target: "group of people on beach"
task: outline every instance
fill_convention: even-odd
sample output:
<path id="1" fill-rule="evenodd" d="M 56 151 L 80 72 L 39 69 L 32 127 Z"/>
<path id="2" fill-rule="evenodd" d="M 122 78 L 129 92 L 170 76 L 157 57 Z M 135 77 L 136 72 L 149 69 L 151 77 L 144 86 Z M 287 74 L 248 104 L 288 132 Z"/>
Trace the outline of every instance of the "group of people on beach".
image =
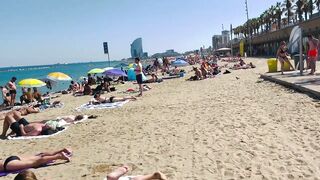
<path id="1" fill-rule="evenodd" d="M 4 120 L 1 138 L 5 138 L 9 136 L 28 136 L 49 135 L 58 131 L 68 125 L 77 123 L 85 118 L 84 115 L 78 115 L 62 117 L 55 119 L 32 122 L 28 121 L 25 116 L 31 113 L 39 113 L 40 109 L 34 106 L 26 106 L 17 110 L 12 110 L 3 115 Z M 112 91 L 112 79 L 105 77 L 95 79 L 92 75 L 88 75 L 88 77 L 81 82 L 71 81 L 69 88 L 64 92 L 71 93 L 76 96 L 88 95 L 93 97 L 89 102 L 89 104 L 97 105 L 105 103 L 111 103 L 130 100 L 135 100 L 138 98 L 133 96 L 123 97 L 118 97 L 112 96 L 104 98 L 103 93 Z M 0 161 L 0 172 L 9 172 L 23 170 L 30 168 L 40 167 L 51 163 L 57 160 L 70 161 L 73 153 L 69 147 L 64 149 L 52 152 L 45 152 L 31 156 L 26 156 L 14 155 Z M 196 74 L 189 80 L 200 80 L 212 77 L 220 73 L 222 68 L 226 68 L 228 66 L 219 66 L 217 62 L 219 60 L 214 56 L 210 56 L 203 58 L 197 56 L 186 60 L 194 65 L 193 70 Z M 156 63 L 154 65 L 156 66 L 151 73 L 151 78 L 147 80 L 143 80 L 144 69 L 139 58 L 135 58 L 135 64 L 134 69 L 139 90 L 138 97 L 142 96 L 145 88 L 143 84 L 159 82 L 157 74 L 160 65 Z M 12 78 L 5 87 L 1 87 L 5 103 L 10 106 L 15 105 L 11 98 L 15 99 L 16 89 L 15 82 L 17 78 Z M 21 99 L 21 104 L 26 103 L 39 102 L 43 101 L 43 97 L 39 91 L 35 89 L 27 88 Z M 129 172 L 129 166 L 121 166 L 106 176 L 106 180 L 117 180 Z M 176 76 L 185 70 L 175 67 L 170 67 L 170 62 L 168 58 L 163 63 L 162 73 L 168 74 L 170 76 Z M 131 180 L 144 180 L 159 179 L 163 180 L 168 179 L 160 172 L 156 172 L 147 175 L 132 177 Z M 35 179 L 37 178 L 34 173 L 30 171 L 23 171 L 15 177 L 21 179 L 29 177 Z M 247 64 L 240 58 L 238 58 L 239 67 L 243 67 Z M 254 68 L 252 63 L 248 66 Z M 97 118 L 94 116 L 89 116 L 89 118 Z"/>
<path id="2" fill-rule="evenodd" d="M 306 64 L 307 62 L 307 66 L 306 68 L 307 70 L 310 69 L 310 71 L 309 75 L 314 75 L 316 71 L 316 61 L 318 60 L 319 56 L 320 43 L 318 39 L 316 39 L 313 35 L 309 35 L 307 36 L 308 40 L 307 57 Z M 286 62 L 290 67 L 291 70 L 296 70 L 290 62 L 291 56 L 288 52 L 288 48 L 286 42 L 284 41 L 283 40 L 280 44 L 280 46 L 277 51 L 277 55 L 276 53 L 277 58 L 280 62 L 281 66 L 281 74 L 284 74 L 284 66 Z"/>

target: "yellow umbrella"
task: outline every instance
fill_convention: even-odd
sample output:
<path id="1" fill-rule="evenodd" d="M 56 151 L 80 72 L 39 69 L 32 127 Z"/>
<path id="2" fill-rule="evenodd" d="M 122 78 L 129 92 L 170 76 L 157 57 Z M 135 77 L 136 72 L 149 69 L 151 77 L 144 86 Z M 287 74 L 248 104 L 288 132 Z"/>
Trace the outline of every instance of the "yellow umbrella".
<path id="1" fill-rule="evenodd" d="M 24 87 L 41 87 L 46 85 L 47 84 L 42 81 L 37 79 L 23 79 L 25 80 L 21 80 L 18 84 L 19 86 Z"/>
<path id="2" fill-rule="evenodd" d="M 105 72 L 105 70 L 103 69 L 97 68 L 93 68 L 95 69 L 91 69 L 88 73 L 89 74 L 99 74 Z"/>
<path id="3" fill-rule="evenodd" d="M 59 72 L 55 72 L 48 74 L 47 78 L 49 79 L 59 81 L 57 80 L 64 81 L 68 81 L 72 80 L 72 78 L 66 74 Z"/>

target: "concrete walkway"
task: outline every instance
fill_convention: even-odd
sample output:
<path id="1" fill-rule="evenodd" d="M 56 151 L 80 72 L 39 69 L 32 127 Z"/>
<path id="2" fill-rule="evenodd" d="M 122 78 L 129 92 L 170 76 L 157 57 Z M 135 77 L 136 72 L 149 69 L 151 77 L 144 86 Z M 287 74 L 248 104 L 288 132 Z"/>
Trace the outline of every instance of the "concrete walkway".
<path id="1" fill-rule="evenodd" d="M 265 80 L 271 81 L 289 88 L 309 95 L 315 98 L 320 99 L 320 75 L 319 73 L 315 75 L 309 75 L 305 70 L 303 76 L 300 76 L 300 71 L 293 71 L 289 72 L 285 72 L 282 76 L 280 72 L 272 73 L 268 73 L 261 75 L 261 78 Z"/>

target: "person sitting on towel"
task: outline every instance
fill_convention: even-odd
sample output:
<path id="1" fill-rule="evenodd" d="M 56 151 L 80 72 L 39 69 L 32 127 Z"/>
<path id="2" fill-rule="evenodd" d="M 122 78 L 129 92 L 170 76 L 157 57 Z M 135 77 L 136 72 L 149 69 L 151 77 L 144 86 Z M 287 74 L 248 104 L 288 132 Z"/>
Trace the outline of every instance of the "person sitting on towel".
<path id="1" fill-rule="evenodd" d="M 103 97 L 99 94 L 95 94 L 93 99 L 89 102 L 89 104 L 93 104 L 97 105 L 95 104 L 111 103 L 124 101 L 129 100 L 135 100 L 138 99 L 132 96 L 124 97 L 118 97 L 112 96 L 108 98 L 107 97 Z"/>
<path id="2" fill-rule="evenodd" d="M 15 134 L 17 136 L 30 136 L 47 135 L 55 133 L 53 129 L 51 127 L 44 123 L 35 122 L 33 123 L 29 123 L 26 119 L 22 117 L 20 112 L 16 111 L 11 112 L 13 113 L 8 113 L 5 117 L 3 125 L 3 130 L 1 136 L 0 134 L 0 138 L 6 138 L 9 127 L 12 131 L 9 135 Z"/>
<path id="3" fill-rule="evenodd" d="M 149 79 L 143 82 L 144 83 L 152 83 L 159 82 L 159 80 L 157 76 L 156 74 L 155 76 L 154 72 L 152 75 L 151 73 L 151 79 Z"/>

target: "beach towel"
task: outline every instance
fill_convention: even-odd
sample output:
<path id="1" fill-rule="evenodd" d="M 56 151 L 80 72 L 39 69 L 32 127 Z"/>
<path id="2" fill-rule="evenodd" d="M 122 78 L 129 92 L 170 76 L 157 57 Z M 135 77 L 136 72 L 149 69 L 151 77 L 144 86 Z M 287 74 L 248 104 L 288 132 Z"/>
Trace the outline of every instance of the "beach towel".
<path id="1" fill-rule="evenodd" d="M 129 102 L 129 100 L 124 101 L 111 103 L 104 103 L 95 105 L 91 104 L 84 104 L 77 108 L 75 109 L 78 111 L 86 110 L 101 109 L 109 109 L 122 107 L 123 105 Z"/>
<path id="2" fill-rule="evenodd" d="M 39 107 L 41 111 L 42 111 L 49 108 L 63 108 L 64 107 L 64 103 L 60 103 L 62 102 L 56 104 L 52 104 L 50 105 L 48 104 L 42 105 Z"/>
<path id="3" fill-rule="evenodd" d="M 8 139 L 9 140 L 26 140 L 35 139 L 39 139 L 51 137 L 59 134 L 63 132 L 67 129 L 69 128 L 67 127 L 64 128 L 64 129 L 55 133 L 50 135 L 46 135 L 32 136 L 25 136 L 13 137 L 9 136 Z"/>

